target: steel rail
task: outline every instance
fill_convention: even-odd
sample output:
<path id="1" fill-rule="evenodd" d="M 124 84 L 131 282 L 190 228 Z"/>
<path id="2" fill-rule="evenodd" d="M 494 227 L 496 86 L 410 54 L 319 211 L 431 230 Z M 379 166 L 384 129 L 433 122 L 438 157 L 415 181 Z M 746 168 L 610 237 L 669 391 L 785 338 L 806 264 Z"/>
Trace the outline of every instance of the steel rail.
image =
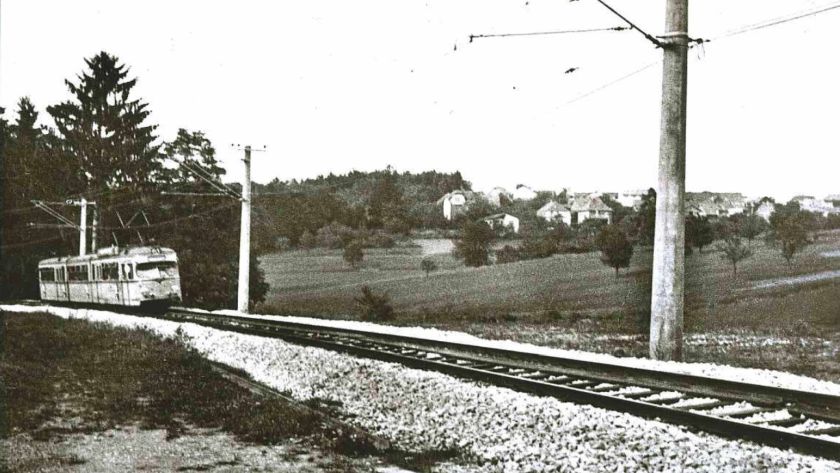
<path id="1" fill-rule="evenodd" d="M 172 320 L 191 322 L 219 329 L 282 339 L 297 344 L 313 346 L 363 357 L 399 363 L 410 367 L 441 372 L 462 378 L 613 410 L 694 428 L 730 438 L 743 439 L 840 461 L 840 396 L 806 392 L 767 386 L 579 360 L 464 344 L 302 323 L 278 321 L 252 316 L 222 315 L 175 308 L 162 317 Z M 789 429 L 810 420 L 823 421 L 825 426 L 798 432 Z M 786 410 L 789 416 L 762 420 L 761 415 Z M 712 409 L 728 407 L 735 409 L 722 414 L 711 414 Z M 699 403 L 679 405 L 684 401 L 701 398 Z M 674 391 L 678 396 L 656 396 Z"/>

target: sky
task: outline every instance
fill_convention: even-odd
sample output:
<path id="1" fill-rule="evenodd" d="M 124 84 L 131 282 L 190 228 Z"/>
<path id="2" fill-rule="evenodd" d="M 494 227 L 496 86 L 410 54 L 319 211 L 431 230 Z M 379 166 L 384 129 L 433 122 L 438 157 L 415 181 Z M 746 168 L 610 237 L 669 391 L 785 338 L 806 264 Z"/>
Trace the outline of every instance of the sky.
<path id="1" fill-rule="evenodd" d="M 70 98 L 64 82 L 84 70 L 84 59 L 104 50 L 117 56 L 138 79 L 135 95 L 148 103 L 161 140 L 173 139 L 178 128 L 204 131 L 214 144 L 231 181 L 242 176 L 241 152 L 232 144 L 248 144 L 266 151 L 254 154 L 252 176 L 256 183 L 394 166 L 399 171 L 459 171 L 479 190 L 525 184 L 541 190 L 620 191 L 655 186 L 660 132 L 661 52 L 635 31 L 470 39 L 470 35 L 550 31 L 622 26 L 623 22 L 594 0 L 490 0 L 226 1 L 1 0 L 0 7 L 0 104 L 11 118 L 18 98 L 28 95 L 41 112 L 42 122 L 52 124 L 45 107 Z M 690 35 L 714 40 L 690 51 L 686 189 L 736 192 L 785 198 L 802 193 L 820 196 L 840 192 L 838 113 L 840 109 L 840 66 L 835 46 L 840 43 L 840 9 L 730 37 L 718 37 L 743 26 L 840 2 L 828 0 L 695 0 L 690 3 Z M 652 35 L 663 34 L 665 0 L 611 0 L 610 4 Z"/>

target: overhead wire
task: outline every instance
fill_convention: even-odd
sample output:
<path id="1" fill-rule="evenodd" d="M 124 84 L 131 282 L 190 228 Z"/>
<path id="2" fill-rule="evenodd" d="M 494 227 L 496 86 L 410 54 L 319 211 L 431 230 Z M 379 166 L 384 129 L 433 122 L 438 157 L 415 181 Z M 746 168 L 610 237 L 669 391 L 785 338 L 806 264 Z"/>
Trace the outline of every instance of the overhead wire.
<path id="1" fill-rule="evenodd" d="M 840 1 L 806 10 L 802 10 L 778 17 L 747 25 L 734 29 L 709 39 L 694 39 L 689 47 L 692 47 L 713 41 L 717 41 L 750 32 L 786 23 L 833 10 L 840 8 Z M 586 92 L 564 103 L 564 105 L 568 105 L 594 94 L 632 77 L 662 62 L 662 60 L 657 60 L 632 71 Z M 601 0 L 596 0 L 602 3 Z"/>
<path id="2" fill-rule="evenodd" d="M 660 64 L 663 60 L 656 60 L 645 65 L 633 71 L 601 85 L 584 93 L 579 95 L 572 99 L 564 103 L 564 105 L 569 105 L 608 88 L 616 84 L 632 77 L 656 65 Z"/>
<path id="3" fill-rule="evenodd" d="M 834 3 L 824 5 L 807 10 L 802 10 L 778 17 L 747 25 L 728 31 L 703 42 L 716 41 L 754 31 L 763 29 L 801 19 L 840 8 L 840 2 L 832 2 Z"/>
<path id="4" fill-rule="evenodd" d="M 469 42 L 473 42 L 474 39 L 487 38 L 510 37 L 536 36 L 547 35 L 556 35 L 597 32 L 620 31 L 624 31 L 629 29 L 631 27 L 615 26 L 613 27 L 594 28 L 586 29 L 558 30 L 548 31 L 529 32 L 517 33 L 476 34 L 471 34 L 469 37 Z"/>
<path id="5" fill-rule="evenodd" d="M 59 236 L 57 237 L 46 238 L 39 240 L 8 244 L 4 245 L 0 245 L 0 248 L 5 249 L 17 248 L 31 246 L 40 244 L 52 241 L 60 240 L 64 239 Z"/>

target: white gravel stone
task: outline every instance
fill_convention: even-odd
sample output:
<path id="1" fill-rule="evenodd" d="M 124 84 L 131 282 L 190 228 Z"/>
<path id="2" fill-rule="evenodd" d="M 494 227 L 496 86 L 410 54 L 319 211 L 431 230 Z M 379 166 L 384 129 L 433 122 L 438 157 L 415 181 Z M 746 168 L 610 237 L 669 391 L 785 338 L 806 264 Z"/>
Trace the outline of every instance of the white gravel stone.
<path id="1" fill-rule="evenodd" d="M 620 357 L 604 354 L 554 348 L 505 340 L 489 340 L 461 332 L 418 327 L 397 327 L 366 322 L 269 315 L 250 315 L 228 310 L 215 312 L 249 318 L 268 319 L 292 323 L 310 324 L 422 338 L 483 346 L 537 354 L 582 360 L 608 363 L 624 366 L 709 377 L 749 383 L 837 395 L 840 395 L 840 384 L 774 370 L 742 368 L 710 363 L 687 363 L 660 361 L 643 358 Z M 730 343 L 735 343 L 745 336 L 740 335 L 729 338 Z"/>
<path id="2" fill-rule="evenodd" d="M 179 336 L 209 358 L 247 371 L 258 380 L 302 400 L 314 397 L 338 401 L 353 423 L 388 438 L 401 447 L 412 450 L 459 448 L 472 463 L 467 465 L 441 465 L 440 470 L 447 471 L 707 471 L 711 472 L 760 471 L 787 471 L 840 472 L 840 463 L 740 441 L 733 441 L 630 415 L 460 380 L 438 373 L 409 369 L 395 364 L 351 357 L 316 348 L 293 345 L 277 340 L 220 331 L 199 326 L 98 311 L 27 307 L 25 311 L 49 312 L 64 317 L 75 317 L 127 327 L 141 327 L 164 336 Z"/>

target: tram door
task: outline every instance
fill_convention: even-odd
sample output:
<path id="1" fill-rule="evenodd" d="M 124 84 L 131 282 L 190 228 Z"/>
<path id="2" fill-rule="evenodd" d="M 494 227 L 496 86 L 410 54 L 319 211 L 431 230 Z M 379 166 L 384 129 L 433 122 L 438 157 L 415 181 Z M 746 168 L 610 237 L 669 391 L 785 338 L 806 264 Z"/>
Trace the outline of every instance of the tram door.
<path id="1" fill-rule="evenodd" d="M 56 269 L 57 282 L 56 286 L 57 290 L 57 299 L 62 300 L 69 301 L 69 286 L 66 268 L 66 266 L 61 266 Z"/>
<path id="2" fill-rule="evenodd" d="M 134 273 L 132 263 L 120 263 L 119 296 L 122 304 L 127 305 L 131 305 L 131 282 L 134 278 Z"/>

